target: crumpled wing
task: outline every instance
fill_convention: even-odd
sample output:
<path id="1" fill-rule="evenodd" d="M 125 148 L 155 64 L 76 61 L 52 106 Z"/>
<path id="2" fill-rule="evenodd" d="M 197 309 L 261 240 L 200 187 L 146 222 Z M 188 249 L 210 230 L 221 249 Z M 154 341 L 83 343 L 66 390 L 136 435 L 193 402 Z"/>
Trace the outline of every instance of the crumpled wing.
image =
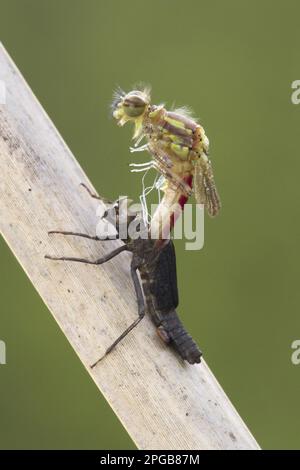
<path id="1" fill-rule="evenodd" d="M 219 212 L 221 207 L 221 203 L 214 180 L 213 172 L 211 163 L 207 156 L 203 154 L 195 163 L 194 174 L 194 183 L 195 199 L 198 204 L 204 204 L 205 207 L 209 215 L 212 217 L 216 216 Z"/>

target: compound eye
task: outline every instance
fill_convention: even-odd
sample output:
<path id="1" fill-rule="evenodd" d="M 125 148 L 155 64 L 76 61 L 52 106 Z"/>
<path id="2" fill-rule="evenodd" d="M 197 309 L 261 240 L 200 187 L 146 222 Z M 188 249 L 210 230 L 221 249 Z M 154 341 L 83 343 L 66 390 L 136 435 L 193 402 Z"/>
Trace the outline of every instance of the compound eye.
<path id="1" fill-rule="evenodd" d="M 123 104 L 123 108 L 128 117 L 135 118 L 140 116 L 144 113 L 147 103 L 143 97 L 132 93 L 133 94 L 128 94 L 124 99 Z"/>

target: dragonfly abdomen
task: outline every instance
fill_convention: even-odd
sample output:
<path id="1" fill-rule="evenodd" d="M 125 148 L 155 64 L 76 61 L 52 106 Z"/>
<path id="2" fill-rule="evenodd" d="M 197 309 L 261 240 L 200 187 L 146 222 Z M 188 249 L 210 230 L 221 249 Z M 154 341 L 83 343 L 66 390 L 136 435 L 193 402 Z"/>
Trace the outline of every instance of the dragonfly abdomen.
<path id="1" fill-rule="evenodd" d="M 161 318 L 161 322 L 157 330 L 160 337 L 166 342 L 170 342 L 177 351 L 182 358 L 191 364 L 200 363 L 201 359 L 202 353 L 192 338 L 187 332 L 184 328 L 177 314 L 176 309 L 171 311 L 163 314 Z"/>
<path id="2" fill-rule="evenodd" d="M 175 349 L 183 359 L 188 361 L 190 364 L 199 363 L 202 354 L 198 347 L 191 337 L 184 328 L 177 314 L 176 309 L 178 305 L 178 297 L 175 250 L 171 239 L 164 248 L 160 252 L 154 263 L 146 263 L 139 268 L 143 284 L 143 289 L 148 309 L 153 321 L 156 325 L 158 334 L 164 342 L 172 344 Z"/>

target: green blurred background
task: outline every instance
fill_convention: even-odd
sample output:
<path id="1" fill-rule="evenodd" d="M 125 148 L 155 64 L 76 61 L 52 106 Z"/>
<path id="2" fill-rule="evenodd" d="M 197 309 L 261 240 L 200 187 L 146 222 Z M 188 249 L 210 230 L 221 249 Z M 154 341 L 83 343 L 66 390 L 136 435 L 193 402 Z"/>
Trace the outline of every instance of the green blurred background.
<path id="1" fill-rule="evenodd" d="M 185 324 L 204 350 L 206 359 L 229 396 L 263 448 L 300 448 L 299 409 L 300 367 L 291 364 L 291 341 L 300 338 L 299 297 L 299 156 L 299 127 L 300 107 L 291 103 L 291 82 L 300 78 L 299 61 L 299 25 L 300 5 L 298 1 L 192 1 L 16 0 L 0 0 L 0 38 L 60 132 L 99 191 L 109 197 L 128 193 L 136 199 L 140 191 L 140 176 L 129 174 L 131 127 L 120 129 L 108 117 L 108 107 L 114 87 L 118 84 L 128 90 L 134 82 L 142 80 L 152 84 L 154 103 L 164 102 L 191 105 L 209 135 L 216 178 L 223 204 L 222 214 L 215 220 L 206 219 L 204 248 L 201 252 L 185 251 L 183 241 L 176 241 L 180 294 L 180 312 Z M 7 365 L 0 367 L 0 448 L 135 448 L 133 443 L 95 386 L 10 251 L 0 239 L 0 292 L 0 337 L 7 345 Z"/>

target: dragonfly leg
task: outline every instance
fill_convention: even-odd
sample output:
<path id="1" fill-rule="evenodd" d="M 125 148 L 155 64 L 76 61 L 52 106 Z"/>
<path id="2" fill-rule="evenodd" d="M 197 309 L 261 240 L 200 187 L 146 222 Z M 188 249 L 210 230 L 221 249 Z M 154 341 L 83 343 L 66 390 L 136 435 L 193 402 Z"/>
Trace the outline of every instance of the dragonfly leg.
<path id="1" fill-rule="evenodd" d="M 130 147 L 130 151 L 131 153 L 138 152 L 142 152 L 148 150 L 149 147 L 148 144 L 149 143 L 145 144 L 139 147 L 138 146 Z"/>
<path id="2" fill-rule="evenodd" d="M 131 263 L 131 274 L 137 298 L 138 310 L 138 318 L 116 339 L 106 351 L 103 356 L 90 366 L 94 368 L 107 354 L 111 352 L 120 341 L 126 337 L 128 333 L 134 329 L 145 316 L 145 306 L 142 289 L 140 283 L 137 273 L 137 268 Z"/>
<path id="3" fill-rule="evenodd" d="M 142 288 L 137 274 L 137 268 L 135 265 L 131 264 L 131 274 L 137 298 L 138 309 L 138 313 L 140 320 L 144 317 L 145 313 L 145 306 Z"/>
<path id="4" fill-rule="evenodd" d="M 112 204 L 112 201 L 102 196 L 98 196 L 97 194 L 93 193 L 89 187 L 83 183 L 80 183 L 80 186 L 84 187 L 85 189 L 91 197 L 95 199 L 100 200 L 106 204 Z"/>
<path id="5" fill-rule="evenodd" d="M 148 162 L 144 163 L 146 164 L 138 164 L 132 163 L 128 165 L 133 168 L 129 170 L 132 172 L 145 172 L 151 169 L 152 168 L 154 168 L 154 162 L 152 161 Z"/>
<path id="6" fill-rule="evenodd" d="M 73 236 L 86 238 L 91 240 L 100 241 L 105 241 L 114 239 L 118 239 L 118 237 L 117 235 L 113 237 L 115 238 L 108 238 L 110 237 L 103 238 L 96 236 L 90 236 L 92 235 L 77 232 L 67 231 L 63 231 L 53 230 L 48 232 L 49 235 L 54 234 L 61 234 L 65 236 Z"/>
<path id="7" fill-rule="evenodd" d="M 127 246 L 126 245 L 122 245 L 116 249 L 99 259 L 94 261 L 82 258 L 68 257 L 56 257 L 48 255 L 44 255 L 46 259 L 64 261 L 70 261 L 79 262 L 87 264 L 98 265 L 102 264 L 116 256 L 123 251 L 127 250 Z"/>
<path id="8" fill-rule="evenodd" d="M 89 239 L 98 241 L 102 241 L 102 239 L 97 236 L 93 236 L 86 234 L 77 232 L 67 231 L 63 231 L 53 230 L 48 232 L 49 235 L 54 234 L 70 235 L 74 236 L 81 237 Z"/>

